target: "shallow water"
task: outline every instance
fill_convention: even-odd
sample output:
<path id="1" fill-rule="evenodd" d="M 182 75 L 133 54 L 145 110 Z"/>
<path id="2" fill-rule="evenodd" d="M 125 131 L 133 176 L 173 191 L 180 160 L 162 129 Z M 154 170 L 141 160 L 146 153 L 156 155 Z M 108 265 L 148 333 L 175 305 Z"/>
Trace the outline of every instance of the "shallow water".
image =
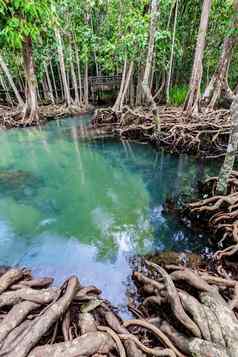
<path id="1" fill-rule="evenodd" d="M 130 258 L 135 254 L 143 254 L 157 250 L 200 251 L 204 246 L 205 238 L 197 236 L 178 224 L 174 219 L 163 214 L 163 203 L 167 197 L 178 193 L 191 187 L 204 172 L 209 173 L 210 168 L 202 168 L 193 160 L 185 156 L 176 157 L 162 152 L 157 152 L 148 145 L 122 143 L 110 141 L 84 142 L 77 139 L 76 130 L 86 119 L 65 119 L 52 122 L 40 129 L 18 129 L 0 133 L 1 158 L 0 163 L 0 264 L 18 265 L 31 267 L 36 275 L 47 275 L 54 276 L 58 285 L 71 274 L 77 274 L 83 284 L 94 284 L 103 289 L 103 294 L 114 304 L 121 307 L 126 305 L 126 292 L 131 273 Z"/>

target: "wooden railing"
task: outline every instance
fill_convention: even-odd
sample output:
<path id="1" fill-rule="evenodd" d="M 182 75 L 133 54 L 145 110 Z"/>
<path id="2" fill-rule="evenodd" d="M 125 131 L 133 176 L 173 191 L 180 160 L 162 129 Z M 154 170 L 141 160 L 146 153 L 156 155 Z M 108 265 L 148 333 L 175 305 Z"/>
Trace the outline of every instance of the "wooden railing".
<path id="1" fill-rule="evenodd" d="M 92 87 L 109 86 L 115 86 L 119 84 L 120 84 L 122 77 L 121 75 L 117 75 L 113 76 L 93 76 L 89 77 L 89 83 L 91 86 Z"/>

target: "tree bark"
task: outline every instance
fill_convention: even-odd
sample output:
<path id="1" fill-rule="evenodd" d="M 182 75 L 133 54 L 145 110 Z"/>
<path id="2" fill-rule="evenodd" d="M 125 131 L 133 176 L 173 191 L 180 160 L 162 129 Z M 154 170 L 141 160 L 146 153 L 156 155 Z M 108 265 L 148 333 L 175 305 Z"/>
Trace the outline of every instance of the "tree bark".
<path id="1" fill-rule="evenodd" d="M 89 96 L 88 79 L 88 62 L 85 63 L 84 76 L 84 99 L 85 107 L 88 108 L 89 104 Z"/>
<path id="2" fill-rule="evenodd" d="M 208 109 L 213 109 L 221 95 L 222 91 L 230 98 L 231 93 L 229 89 L 228 80 L 227 80 L 230 62 L 232 57 L 233 49 L 237 42 L 237 35 L 233 34 L 227 37 L 226 37 L 223 43 L 222 53 L 221 54 L 218 65 L 215 72 L 212 77 L 207 87 L 203 96 L 203 101 L 208 107 Z M 232 28 L 235 30 L 238 25 L 238 0 L 234 0 L 234 13 L 233 18 L 234 16 Z"/>
<path id="3" fill-rule="evenodd" d="M 209 109 L 213 109 L 219 98 L 221 94 L 223 88 L 225 88 L 226 84 L 226 79 L 229 67 L 230 61 L 232 56 L 232 52 L 234 45 L 234 39 L 230 37 L 226 37 L 224 41 L 222 51 L 217 68 L 210 81 L 204 93 L 203 98 L 203 102 L 207 105 Z"/>
<path id="4" fill-rule="evenodd" d="M 24 81 L 20 73 L 19 74 L 19 83 L 20 91 L 24 92 L 22 91 L 24 91 L 25 84 L 24 86 Z M 20 69 L 19 70 L 20 72 Z"/>
<path id="5" fill-rule="evenodd" d="M 166 76 L 165 71 L 163 71 L 161 76 L 162 76 L 161 80 L 161 84 L 159 88 L 158 89 L 158 84 L 157 85 L 157 89 L 155 94 L 154 97 L 153 95 L 154 101 L 157 97 L 159 101 L 160 100 L 160 96 L 161 97 L 164 90 L 164 89 L 166 82 Z M 157 81 L 158 82 L 158 78 Z"/>
<path id="6" fill-rule="evenodd" d="M 95 46 L 93 46 L 93 52 L 95 64 L 96 74 L 96 76 L 99 76 L 99 68 L 97 60 L 97 56 L 95 48 Z M 92 33 L 94 33 L 93 20 L 91 15 L 90 17 L 91 25 Z"/>
<path id="7" fill-rule="evenodd" d="M 50 64 L 50 69 L 53 82 L 54 91 L 55 93 L 56 101 L 58 101 L 58 92 L 56 83 L 55 76 L 53 68 L 51 61 L 50 60 L 49 66 Z"/>
<path id="8" fill-rule="evenodd" d="M 23 53 L 24 65 L 26 84 L 26 89 L 25 87 L 26 95 L 26 107 L 24 113 L 24 117 L 26 117 L 28 123 L 32 123 L 34 121 L 38 121 L 39 119 L 39 112 L 37 94 L 37 82 L 35 74 L 35 70 L 34 65 L 32 47 L 32 40 L 30 37 L 26 37 L 23 42 Z"/>
<path id="9" fill-rule="evenodd" d="M 120 89 L 115 103 L 112 109 L 116 112 L 120 110 L 120 105 L 123 93 L 123 92 L 125 85 L 126 78 L 127 64 L 127 60 L 125 57 L 123 69 L 122 78 L 120 86 Z"/>
<path id="10" fill-rule="evenodd" d="M 74 298 L 79 288 L 79 282 L 76 277 L 72 276 L 68 281 L 67 286 L 63 295 L 55 302 L 46 309 L 43 314 L 39 315 L 36 319 L 32 321 L 31 325 L 18 338 L 12 346 L 8 346 L 9 350 L 4 351 L 7 356 L 12 357 L 26 357 L 34 346 L 38 343 L 41 338 L 58 319 L 63 316 L 68 309 Z"/>
<path id="11" fill-rule="evenodd" d="M 204 0 L 203 5 L 200 23 L 199 33 L 198 34 L 196 47 L 192 73 L 189 86 L 189 90 L 185 101 L 184 110 L 186 110 L 188 114 L 192 114 L 194 112 L 198 112 L 198 107 L 200 96 L 200 89 L 203 71 L 203 60 L 205 45 L 206 36 L 208 25 L 209 15 L 211 7 L 212 0 Z"/>
<path id="12" fill-rule="evenodd" d="M 149 84 L 149 80 L 151 73 L 152 66 L 154 54 L 155 40 L 157 26 L 158 16 L 158 0 L 151 0 L 151 16 L 150 25 L 149 40 L 147 56 L 145 69 L 142 83 L 142 87 L 147 103 L 151 106 L 155 119 L 159 118 L 158 117 L 158 109 L 156 104 L 151 93 L 150 87 Z"/>
<path id="13" fill-rule="evenodd" d="M 11 74 L 5 62 L 4 61 L 2 56 L 0 54 L 0 66 L 5 74 L 14 93 L 18 102 L 19 106 L 23 106 L 24 104 L 24 102 L 15 84 Z"/>
<path id="14" fill-rule="evenodd" d="M 71 47 L 70 49 L 70 62 L 71 72 L 72 82 L 74 90 L 75 96 L 75 104 L 78 106 L 80 106 L 80 103 L 78 89 L 77 80 L 74 66 L 73 55 L 73 51 Z"/>
<path id="15" fill-rule="evenodd" d="M 233 169 L 236 154 L 238 145 L 238 96 L 237 94 L 235 98 L 233 101 L 231 108 L 232 128 L 228 143 L 227 150 L 224 162 L 222 167 L 221 168 L 218 181 L 217 188 L 217 192 L 220 193 L 226 194 L 227 190 L 227 186 L 229 177 Z"/>
<path id="16" fill-rule="evenodd" d="M 49 97 L 48 86 L 46 80 L 45 82 L 45 78 L 43 78 L 41 82 L 41 84 L 43 91 L 43 97 L 46 103 L 47 102 L 48 102 L 50 98 Z"/>
<path id="17" fill-rule="evenodd" d="M 142 105 L 142 85 L 141 85 L 143 78 L 143 70 L 142 65 L 139 65 L 138 72 L 137 70 L 138 74 L 137 78 L 136 95 L 136 105 L 138 106 Z"/>
<path id="18" fill-rule="evenodd" d="M 234 94 L 237 95 L 238 93 L 238 82 L 234 90 Z"/>
<path id="19" fill-rule="evenodd" d="M 63 101 L 65 98 L 64 88 L 62 78 L 60 66 L 60 64 L 57 64 L 57 68 L 58 76 L 60 85 L 61 93 L 61 97 Z"/>
<path id="20" fill-rule="evenodd" d="M 47 82 L 49 93 L 49 98 L 52 104 L 55 104 L 54 95 L 51 81 L 48 69 L 48 67 L 45 63 L 45 70 Z"/>
<path id="21" fill-rule="evenodd" d="M 133 109 L 134 106 L 135 100 L 135 90 L 133 76 L 130 82 L 130 105 Z"/>
<path id="22" fill-rule="evenodd" d="M 207 87 L 203 96 L 203 99 L 204 103 L 209 107 L 207 108 L 213 109 L 216 103 L 220 96 L 221 92 L 222 89 L 225 82 L 232 54 L 232 52 L 234 45 L 234 39 L 230 37 L 226 37 L 223 44 L 223 47 L 220 59 L 217 68 L 210 81 Z"/>
<path id="23" fill-rule="evenodd" d="M 131 62 L 126 76 L 125 83 L 122 94 L 121 99 L 119 105 L 119 111 L 122 111 L 124 102 L 125 100 L 126 95 L 128 91 L 128 89 L 130 82 L 133 71 L 133 68 L 134 64 L 135 63 Z"/>
<path id="24" fill-rule="evenodd" d="M 0 73 L 0 83 L 3 89 L 5 94 L 6 102 L 10 104 L 12 108 L 13 106 L 13 102 L 8 89 L 5 82 L 4 78 Z"/>
<path id="25" fill-rule="evenodd" d="M 171 80 L 173 64 L 174 56 L 175 38 L 176 33 L 177 21 L 178 10 L 179 0 L 176 0 L 175 9 L 174 21 L 173 32 L 171 50 L 171 52 L 169 65 L 169 69 L 166 86 L 166 99 L 167 105 L 170 101 L 170 92 Z"/>
<path id="26" fill-rule="evenodd" d="M 69 106 L 71 105 L 71 101 L 70 92 L 66 76 L 65 64 L 64 59 L 63 48 L 61 36 L 58 28 L 55 28 L 55 34 L 57 42 L 57 47 L 60 65 L 60 68 L 63 85 L 64 91 L 65 99 L 67 106 Z"/>
<path id="27" fill-rule="evenodd" d="M 83 98 L 82 100 L 83 95 L 82 86 L 82 81 L 81 74 L 80 61 L 78 51 L 76 47 L 76 46 L 75 44 L 75 48 L 77 64 L 78 80 L 79 94 L 80 106 L 82 106 Z"/>

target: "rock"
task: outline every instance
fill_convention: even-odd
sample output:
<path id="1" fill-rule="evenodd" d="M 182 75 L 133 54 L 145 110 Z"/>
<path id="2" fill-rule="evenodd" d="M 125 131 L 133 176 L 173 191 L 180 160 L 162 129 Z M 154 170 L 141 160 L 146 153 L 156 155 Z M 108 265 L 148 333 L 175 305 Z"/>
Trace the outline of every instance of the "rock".
<path id="1" fill-rule="evenodd" d="M 178 253 L 173 251 L 171 252 L 163 252 L 154 254 L 147 257 L 145 258 L 147 259 L 155 263 L 155 264 L 163 266 L 168 265 L 183 265 L 193 269 L 198 267 L 202 265 L 202 260 L 201 256 L 197 255 L 198 254 L 183 252 Z"/>

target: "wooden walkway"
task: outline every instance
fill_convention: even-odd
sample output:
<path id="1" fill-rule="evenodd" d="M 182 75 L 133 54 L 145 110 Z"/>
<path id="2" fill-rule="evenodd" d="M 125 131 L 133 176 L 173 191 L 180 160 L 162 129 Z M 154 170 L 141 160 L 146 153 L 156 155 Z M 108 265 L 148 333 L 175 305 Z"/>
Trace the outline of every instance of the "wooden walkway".
<path id="1" fill-rule="evenodd" d="M 89 84 L 91 88 L 92 91 L 102 90 L 110 90 L 115 87 L 119 87 L 121 82 L 122 76 L 120 75 L 116 75 L 114 76 L 93 76 L 89 77 Z"/>

